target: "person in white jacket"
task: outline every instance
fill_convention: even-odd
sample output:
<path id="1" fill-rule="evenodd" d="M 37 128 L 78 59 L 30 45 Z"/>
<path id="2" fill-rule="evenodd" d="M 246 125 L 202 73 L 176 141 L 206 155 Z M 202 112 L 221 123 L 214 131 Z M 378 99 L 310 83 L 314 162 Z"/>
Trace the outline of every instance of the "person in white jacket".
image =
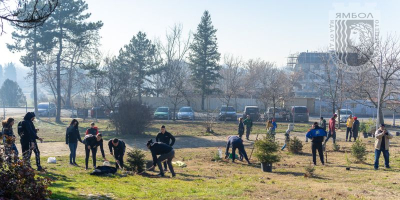
<path id="1" fill-rule="evenodd" d="M 379 158 L 382 151 L 385 161 L 385 166 L 386 168 L 390 168 L 389 161 L 389 139 L 393 139 L 393 135 L 389 133 L 390 132 L 385 129 L 385 125 L 383 124 L 382 123 L 380 127 L 375 133 L 375 158 L 374 167 L 376 171 L 379 167 Z"/>

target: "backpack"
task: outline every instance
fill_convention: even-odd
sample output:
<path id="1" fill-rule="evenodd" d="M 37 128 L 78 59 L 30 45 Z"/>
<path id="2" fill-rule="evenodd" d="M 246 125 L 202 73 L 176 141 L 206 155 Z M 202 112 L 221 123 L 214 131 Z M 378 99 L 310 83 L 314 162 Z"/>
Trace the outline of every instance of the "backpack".
<path id="1" fill-rule="evenodd" d="M 18 124 L 18 129 L 17 127 L 18 134 L 21 138 L 22 136 L 23 138 L 24 134 L 23 121 L 20 121 Z"/>

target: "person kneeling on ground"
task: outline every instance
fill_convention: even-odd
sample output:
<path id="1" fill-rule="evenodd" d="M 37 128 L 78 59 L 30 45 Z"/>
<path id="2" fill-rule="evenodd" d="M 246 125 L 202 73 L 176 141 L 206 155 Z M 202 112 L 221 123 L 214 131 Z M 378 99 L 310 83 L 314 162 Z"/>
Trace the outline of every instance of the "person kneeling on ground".
<path id="1" fill-rule="evenodd" d="M 175 143 L 175 138 L 172 134 L 167 131 L 164 125 L 162 125 L 160 131 L 156 137 L 156 142 L 161 142 L 166 144 L 172 147 Z M 167 164 L 168 163 L 164 162 L 164 171 L 167 171 Z"/>
<path id="2" fill-rule="evenodd" d="M 161 162 L 165 161 L 166 160 L 168 167 L 173 177 L 177 176 L 176 175 L 173 168 L 172 163 L 172 159 L 174 158 L 175 154 L 175 153 L 174 149 L 170 146 L 166 144 L 159 142 L 153 142 L 152 139 L 147 142 L 147 147 L 151 152 L 153 160 L 153 166 L 146 170 L 151 170 L 157 165 L 160 171 L 161 172 L 157 175 L 163 177 L 164 177 L 164 170 L 163 170 Z M 157 159 L 157 155 L 161 155 L 158 157 Z"/>
<path id="3" fill-rule="evenodd" d="M 244 148 L 243 141 L 240 137 L 236 136 L 229 136 L 226 148 L 226 154 L 225 152 L 226 157 L 224 158 L 228 158 L 229 154 L 229 149 L 231 144 L 232 146 L 232 162 L 236 161 L 235 160 L 235 154 L 237 148 L 239 150 L 240 160 L 243 160 L 243 156 L 245 158 L 249 165 L 250 164 L 251 164 L 247 156 L 246 152 Z"/>
<path id="4" fill-rule="evenodd" d="M 110 152 L 110 153 L 116 160 L 116 167 L 117 169 L 120 168 L 122 169 L 124 166 L 123 161 L 123 157 L 125 153 L 126 147 L 125 143 L 123 141 L 116 138 L 109 140 L 108 144 Z M 114 148 L 114 153 L 113 151 Z"/>
<path id="5" fill-rule="evenodd" d="M 318 154 L 319 154 L 322 165 L 324 165 L 323 149 L 323 145 L 322 144 L 327 134 L 325 130 L 319 127 L 317 122 L 316 121 L 313 125 L 313 127 L 306 135 L 306 137 L 311 139 L 312 143 L 311 148 L 312 146 L 312 150 L 313 162 L 315 166 L 316 164 L 316 152 L 318 149 Z"/>
<path id="6" fill-rule="evenodd" d="M 379 159 L 381 152 L 383 153 L 385 162 L 385 166 L 386 168 L 390 168 L 389 163 L 389 139 L 393 139 L 393 135 L 388 132 L 385 128 L 385 124 L 381 124 L 380 128 L 375 132 L 375 157 L 374 168 L 376 171 L 379 167 Z"/>
<path id="7" fill-rule="evenodd" d="M 96 159 L 97 147 L 100 146 L 100 148 L 104 161 L 107 161 L 107 159 L 106 159 L 103 147 L 103 143 L 102 134 L 100 133 L 96 135 L 89 134 L 85 136 L 84 140 L 86 157 L 85 156 L 85 161 L 86 171 L 88 168 L 88 163 L 90 151 L 92 151 L 93 168 L 95 169 L 96 167 Z"/>

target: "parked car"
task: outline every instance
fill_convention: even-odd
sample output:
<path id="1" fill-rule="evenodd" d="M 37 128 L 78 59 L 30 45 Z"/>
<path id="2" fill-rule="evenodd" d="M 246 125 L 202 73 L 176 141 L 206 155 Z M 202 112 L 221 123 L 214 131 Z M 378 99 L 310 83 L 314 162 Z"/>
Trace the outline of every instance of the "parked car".
<path id="1" fill-rule="evenodd" d="M 171 118 L 170 111 L 169 107 L 159 107 L 155 110 L 154 115 L 154 119 L 165 119 L 169 120 Z"/>
<path id="2" fill-rule="evenodd" d="M 37 115 L 40 116 L 45 116 L 49 117 L 52 116 L 56 116 L 56 105 L 54 103 L 50 102 L 43 102 L 38 104 L 38 111 Z"/>
<path id="3" fill-rule="evenodd" d="M 177 115 L 177 119 L 180 120 L 184 119 L 195 120 L 195 117 L 193 109 L 190 107 L 181 107 L 178 112 Z"/>
<path id="4" fill-rule="evenodd" d="M 245 108 L 243 114 L 243 119 L 246 119 L 246 116 L 249 115 L 250 115 L 250 118 L 254 121 L 258 121 L 260 118 L 260 114 L 258 106 L 245 106 Z"/>
<path id="5" fill-rule="evenodd" d="M 278 121 L 286 121 L 288 117 L 289 113 L 288 112 L 285 108 L 275 107 L 275 120 Z M 272 107 L 268 107 L 267 110 L 264 115 L 265 120 L 274 118 L 274 112 L 273 114 L 274 108 Z"/>
<path id="6" fill-rule="evenodd" d="M 103 106 L 96 106 L 98 107 L 93 107 L 91 110 L 91 117 L 94 118 L 107 118 L 109 116 L 110 112 L 111 111 L 107 111 L 107 109 Z"/>
<path id="7" fill-rule="evenodd" d="M 340 114 L 340 118 L 339 120 L 344 123 L 348 121 L 347 120 L 349 116 L 349 115 L 353 115 L 353 112 L 349 109 L 341 109 L 339 110 Z"/>
<path id="8" fill-rule="evenodd" d="M 294 121 L 297 122 L 301 122 L 301 121 L 305 122 L 309 122 L 309 112 L 307 107 L 305 106 L 293 106 L 292 105 L 290 114 L 289 119 L 289 121 L 293 121 L 293 115 L 294 117 Z"/>
<path id="9" fill-rule="evenodd" d="M 231 106 L 227 106 L 225 105 L 221 107 L 220 110 L 218 117 L 218 119 L 222 121 L 223 120 L 232 120 L 236 121 L 237 119 L 237 115 L 236 110 Z"/>

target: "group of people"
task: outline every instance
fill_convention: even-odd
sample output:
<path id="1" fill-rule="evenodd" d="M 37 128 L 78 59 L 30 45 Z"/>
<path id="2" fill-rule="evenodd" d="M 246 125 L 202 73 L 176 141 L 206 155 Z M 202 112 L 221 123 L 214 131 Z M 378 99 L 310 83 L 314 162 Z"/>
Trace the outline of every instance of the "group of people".
<path id="1" fill-rule="evenodd" d="M 328 133 L 326 120 L 322 117 L 320 118 L 320 122 L 315 122 L 306 134 L 306 143 L 310 139 L 312 143 L 311 147 L 314 166 L 316 163 L 316 153 L 318 152 L 322 165 L 325 165 L 323 153 L 327 142 L 332 137 L 334 145 L 336 142 L 336 124 L 337 114 L 335 114 L 329 119 L 328 129 Z M 242 118 L 239 118 L 238 131 L 238 136 L 229 136 L 228 139 L 226 151 L 226 158 L 228 158 L 230 145 L 232 145 L 232 160 L 234 163 L 236 149 L 239 149 L 240 160 L 244 158 L 250 163 L 244 148 L 242 137 L 246 125 L 246 139 L 249 139 L 250 132 L 253 125 L 249 115 L 244 122 Z M 379 167 L 379 162 L 380 154 L 383 154 L 385 161 L 385 167 L 390 169 L 389 160 L 389 141 L 394 136 L 387 131 L 384 124 L 381 124 L 379 128 L 375 133 L 375 156 L 374 167 L 377 171 Z M 359 120 L 351 115 L 349 115 L 346 124 L 346 142 L 349 141 L 349 142 L 357 140 L 360 126 Z M 275 139 L 275 132 L 277 125 L 275 119 L 271 119 L 266 122 L 267 135 L 271 136 L 271 139 Z M 290 133 L 293 127 L 289 124 L 285 134 L 285 142 L 281 149 L 281 151 L 285 149 L 290 140 Z"/>
<path id="2" fill-rule="evenodd" d="M 29 112 L 24 116 L 23 120 L 18 123 L 18 134 L 20 137 L 20 141 L 22 152 L 22 157 L 26 164 L 30 166 L 30 161 L 32 152 L 36 153 L 35 154 L 35 158 L 38 172 L 43 170 L 40 161 L 40 152 L 37 144 L 37 140 L 43 143 L 43 139 L 38 136 L 39 129 L 35 128 L 33 122 L 36 116 L 33 112 Z M 3 143 L 5 147 L 5 154 L 9 162 L 16 162 L 19 157 L 19 152 L 17 148 L 15 143 L 16 137 L 13 130 L 13 126 L 15 122 L 14 118 L 8 118 L 2 122 L 2 130 L 1 135 L 3 139 Z"/>
<path id="3" fill-rule="evenodd" d="M 103 143 L 103 138 L 101 132 L 100 134 L 97 127 L 96 127 L 94 122 L 91 123 L 91 127 L 87 129 L 84 139 L 82 140 L 80 135 L 79 128 L 79 122 L 75 119 L 73 119 L 70 124 L 66 131 L 66 143 L 69 147 L 70 151 L 70 165 L 79 166 L 76 162 L 76 152 L 78 144 L 78 141 L 84 144 L 85 154 L 85 169 L 88 170 L 88 166 L 90 154 L 92 155 L 93 169 L 96 169 L 96 157 L 97 151 L 99 147 L 104 161 L 108 161 L 104 152 Z M 116 162 L 116 169 L 124 167 L 123 157 L 125 153 L 126 149 L 125 142 L 119 139 L 115 138 L 109 140 L 108 144 L 110 155 L 114 157 Z"/>

